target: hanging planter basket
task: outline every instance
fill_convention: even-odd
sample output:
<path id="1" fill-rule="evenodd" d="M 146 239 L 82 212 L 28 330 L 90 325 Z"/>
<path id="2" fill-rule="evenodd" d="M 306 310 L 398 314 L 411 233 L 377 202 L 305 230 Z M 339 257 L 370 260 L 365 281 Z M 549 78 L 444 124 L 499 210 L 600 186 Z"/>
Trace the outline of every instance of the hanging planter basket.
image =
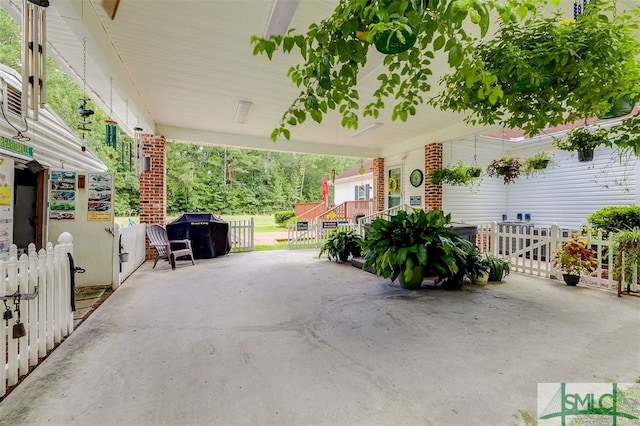
<path id="1" fill-rule="evenodd" d="M 531 93 L 549 86 L 555 69 L 555 65 L 553 63 L 539 70 L 540 78 L 537 82 L 532 79 L 527 79 L 518 81 L 514 84 L 513 89 L 514 91 L 522 93 Z"/>
<path id="2" fill-rule="evenodd" d="M 578 161 L 581 162 L 588 162 L 593 160 L 594 154 L 594 149 L 592 148 L 586 148 L 588 149 L 584 149 L 577 151 L 578 155 Z"/>
<path id="3" fill-rule="evenodd" d="M 635 106 L 635 100 L 631 98 L 630 94 L 627 94 L 620 98 L 619 98 L 611 103 L 611 107 L 606 113 L 602 115 L 598 115 L 598 118 L 603 119 L 608 119 L 620 117 L 630 114 Z"/>
<path id="4" fill-rule="evenodd" d="M 415 29 L 409 30 L 404 29 L 399 31 L 388 31 L 376 34 L 374 38 L 374 45 L 379 52 L 385 54 L 396 54 L 401 53 L 411 48 L 415 43 L 417 39 L 417 32 Z"/>

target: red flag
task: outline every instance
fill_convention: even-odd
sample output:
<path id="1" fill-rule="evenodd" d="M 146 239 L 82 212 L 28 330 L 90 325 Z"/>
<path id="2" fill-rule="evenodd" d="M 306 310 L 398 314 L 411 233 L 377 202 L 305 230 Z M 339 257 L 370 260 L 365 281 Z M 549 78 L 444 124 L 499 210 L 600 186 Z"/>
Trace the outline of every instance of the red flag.
<path id="1" fill-rule="evenodd" d="M 323 176 L 322 189 L 322 201 L 326 204 L 328 204 L 329 192 L 329 188 L 328 181 L 326 176 Z"/>

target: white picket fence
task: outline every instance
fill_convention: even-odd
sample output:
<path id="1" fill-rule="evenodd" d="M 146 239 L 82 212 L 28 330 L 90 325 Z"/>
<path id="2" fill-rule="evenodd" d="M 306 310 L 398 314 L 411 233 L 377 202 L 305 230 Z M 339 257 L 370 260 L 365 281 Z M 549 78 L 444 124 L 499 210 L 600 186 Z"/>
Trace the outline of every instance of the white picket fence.
<path id="1" fill-rule="evenodd" d="M 514 225 L 499 225 L 495 222 L 488 225 L 478 226 L 477 244 L 482 250 L 493 255 L 509 260 L 513 271 L 549 278 L 560 278 L 562 273 L 553 267 L 553 250 L 561 246 L 574 232 L 579 232 L 588 242 L 596 252 L 597 266 L 594 273 L 581 276 L 581 283 L 588 286 L 617 291 L 618 283 L 609 272 L 609 267 L 614 264 L 614 252 L 611 237 L 604 237 L 600 231 L 596 234 L 589 232 L 582 232 L 578 230 L 562 229 L 556 225 L 546 228 L 537 228 Z M 634 276 L 631 280 L 634 284 L 630 285 L 630 291 L 638 291 L 637 268 Z"/>
<path id="2" fill-rule="evenodd" d="M 231 249 L 232 252 L 253 251 L 254 247 L 254 234 L 255 230 L 253 217 L 251 217 L 247 220 L 229 220 L 230 237 L 232 246 Z"/>
<path id="3" fill-rule="evenodd" d="M 0 398 L 6 394 L 7 387 L 17 384 L 19 377 L 28 373 L 30 367 L 35 365 L 65 337 L 73 331 L 73 314 L 71 306 L 71 274 L 68 253 L 72 253 L 73 247 L 70 234 L 63 233 L 59 242 L 55 247 L 49 242 L 44 249 L 36 252 L 34 243 L 29 245 L 28 252 L 18 258 L 16 245 L 11 245 L 9 260 L 0 262 L 0 289 L 0 295 L 12 313 L 13 318 L 2 322 L 4 329 L 0 334 L 0 373 Z M 23 337 L 13 338 L 13 330 L 19 319 L 24 326 L 26 333 Z M 0 305 L 5 313 L 5 305 Z"/>

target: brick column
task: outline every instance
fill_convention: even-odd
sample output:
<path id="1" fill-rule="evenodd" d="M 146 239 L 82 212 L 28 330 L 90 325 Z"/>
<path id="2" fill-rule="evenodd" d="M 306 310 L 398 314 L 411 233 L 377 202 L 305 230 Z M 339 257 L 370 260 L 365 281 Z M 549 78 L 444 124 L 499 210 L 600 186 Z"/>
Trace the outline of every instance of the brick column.
<path id="1" fill-rule="evenodd" d="M 435 209 L 443 210 L 442 199 L 442 183 L 435 185 L 430 183 L 430 181 L 428 177 L 431 172 L 437 168 L 442 167 L 443 159 L 443 145 L 440 143 L 434 143 L 425 145 L 424 153 L 425 171 L 425 183 L 424 187 L 425 207 L 426 212 L 427 211 Z"/>
<path id="2" fill-rule="evenodd" d="M 144 134 L 141 137 L 142 150 L 141 155 L 143 158 L 149 156 L 150 171 L 141 171 L 139 179 L 140 192 L 139 201 L 140 222 L 148 224 L 156 223 L 165 226 L 166 222 L 166 140 L 164 136 Z M 156 253 L 146 240 L 145 250 L 147 259 L 155 258 Z"/>
<path id="3" fill-rule="evenodd" d="M 384 162 L 384 158 L 375 158 L 373 161 L 373 178 L 374 200 L 375 205 L 374 206 L 375 211 L 383 211 L 385 203 L 385 177 Z"/>

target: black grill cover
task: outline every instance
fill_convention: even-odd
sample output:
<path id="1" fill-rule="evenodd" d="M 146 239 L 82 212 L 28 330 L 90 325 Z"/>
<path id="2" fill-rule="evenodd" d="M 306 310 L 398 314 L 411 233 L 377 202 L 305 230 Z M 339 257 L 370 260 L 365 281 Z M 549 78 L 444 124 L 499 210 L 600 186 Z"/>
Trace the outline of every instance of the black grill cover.
<path id="1" fill-rule="evenodd" d="M 231 248 L 229 225 L 228 223 L 212 213 L 185 213 L 175 220 L 166 226 L 169 240 L 190 239 L 194 256 L 196 259 L 211 258 L 228 254 Z"/>

